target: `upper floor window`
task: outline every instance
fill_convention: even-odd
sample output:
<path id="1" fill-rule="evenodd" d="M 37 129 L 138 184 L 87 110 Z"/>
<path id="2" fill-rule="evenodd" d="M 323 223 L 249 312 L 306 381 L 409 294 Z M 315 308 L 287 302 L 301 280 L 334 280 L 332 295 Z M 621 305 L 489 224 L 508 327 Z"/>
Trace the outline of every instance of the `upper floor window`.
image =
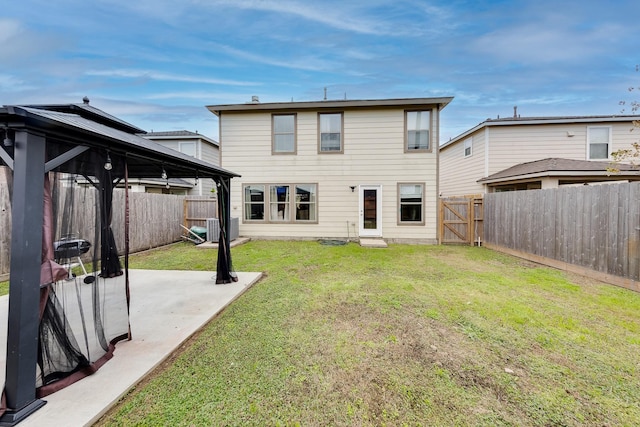
<path id="1" fill-rule="evenodd" d="M 410 224 L 415 225 L 424 224 L 423 212 L 424 202 L 424 183 L 403 183 L 398 185 L 399 203 L 399 224 Z"/>
<path id="2" fill-rule="evenodd" d="M 405 137 L 406 141 L 405 151 L 431 151 L 430 136 L 430 111 L 407 111 L 405 123 L 406 129 L 406 133 Z"/>
<path id="3" fill-rule="evenodd" d="M 473 142 L 472 138 L 467 138 L 464 142 L 464 157 L 468 157 L 472 155 L 472 142 Z"/>
<path id="4" fill-rule="evenodd" d="M 608 159 L 611 153 L 611 127 L 607 126 L 601 126 L 595 127 L 588 127 L 587 135 L 588 141 L 588 145 L 587 147 L 589 160 L 604 160 Z"/>
<path id="5" fill-rule="evenodd" d="M 192 141 L 188 141 L 186 142 L 179 142 L 179 151 L 185 154 L 190 156 L 197 157 L 197 149 L 196 142 Z"/>
<path id="6" fill-rule="evenodd" d="M 272 115 L 272 153 L 296 153 L 296 115 L 293 114 Z"/>
<path id="7" fill-rule="evenodd" d="M 342 113 L 321 113 L 318 115 L 319 125 L 319 152 L 323 153 L 334 152 L 339 153 L 343 151 L 342 138 L 343 117 Z"/>

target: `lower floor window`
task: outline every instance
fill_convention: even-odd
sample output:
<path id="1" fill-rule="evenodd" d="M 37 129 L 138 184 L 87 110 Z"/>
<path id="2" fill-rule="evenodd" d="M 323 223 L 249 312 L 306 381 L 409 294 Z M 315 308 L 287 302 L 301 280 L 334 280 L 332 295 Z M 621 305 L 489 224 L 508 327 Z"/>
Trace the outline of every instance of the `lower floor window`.
<path id="1" fill-rule="evenodd" d="M 304 222 L 317 222 L 317 184 L 250 184 L 243 187 L 244 221 L 259 221 L 279 223 Z"/>
<path id="2" fill-rule="evenodd" d="M 398 185 L 399 203 L 399 223 L 404 224 L 409 224 L 424 223 L 424 183 L 403 183 Z"/>

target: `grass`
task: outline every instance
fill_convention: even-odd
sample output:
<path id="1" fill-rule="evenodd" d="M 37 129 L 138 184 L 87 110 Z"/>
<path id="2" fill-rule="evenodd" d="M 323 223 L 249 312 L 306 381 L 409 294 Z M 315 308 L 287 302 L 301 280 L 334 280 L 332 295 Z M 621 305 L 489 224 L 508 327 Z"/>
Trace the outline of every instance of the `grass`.
<path id="1" fill-rule="evenodd" d="M 263 271 L 267 275 L 126 396 L 97 424 L 103 426 L 157 425 L 364 426 L 468 425 L 473 426 L 636 426 L 640 419 L 640 294 L 540 266 L 477 247 L 391 245 L 388 249 L 366 249 L 354 244 L 329 247 L 313 242 L 255 241 L 232 249 L 236 271 Z M 216 253 L 186 244 L 177 245 L 131 257 L 131 268 L 213 270 Z"/>

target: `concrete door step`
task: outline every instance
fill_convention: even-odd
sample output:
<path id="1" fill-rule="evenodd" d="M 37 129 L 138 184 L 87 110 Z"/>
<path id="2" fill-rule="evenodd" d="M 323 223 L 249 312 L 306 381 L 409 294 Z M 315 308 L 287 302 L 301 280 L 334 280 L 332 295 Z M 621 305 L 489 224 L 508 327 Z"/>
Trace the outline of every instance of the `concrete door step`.
<path id="1" fill-rule="evenodd" d="M 388 246 L 386 242 L 381 238 L 360 238 L 359 242 L 362 247 L 379 248 L 387 248 Z"/>

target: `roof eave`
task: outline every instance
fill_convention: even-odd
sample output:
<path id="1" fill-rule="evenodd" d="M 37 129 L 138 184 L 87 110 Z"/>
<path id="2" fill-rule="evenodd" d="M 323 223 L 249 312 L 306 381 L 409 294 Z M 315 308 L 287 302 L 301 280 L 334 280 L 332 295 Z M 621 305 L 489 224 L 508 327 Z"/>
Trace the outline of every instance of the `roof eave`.
<path id="1" fill-rule="evenodd" d="M 551 124 L 595 123 L 628 122 L 640 121 L 640 115 L 621 115 L 619 116 L 584 116 L 562 117 L 540 117 L 518 118 L 492 119 L 488 119 L 480 123 L 474 127 L 456 136 L 440 146 L 440 150 L 453 145 L 485 127 L 496 126 L 540 125 Z"/>
<path id="2" fill-rule="evenodd" d="M 640 171 L 623 171 L 616 173 L 605 171 L 555 171 L 545 171 L 533 173 L 516 175 L 494 178 L 487 177 L 477 180 L 476 183 L 484 184 L 505 183 L 513 181 L 527 180 L 536 178 L 553 177 L 619 177 L 621 180 L 629 177 L 640 177 Z"/>
<path id="3" fill-rule="evenodd" d="M 256 103 L 212 105 L 206 107 L 209 111 L 218 116 L 223 112 L 237 112 L 235 113 L 260 111 L 264 112 L 273 111 L 291 111 L 314 110 L 337 109 L 381 108 L 389 107 L 412 108 L 430 106 L 442 109 L 452 101 L 454 97 L 440 97 L 436 98 L 413 98 L 366 100 L 334 100 L 320 101 L 298 102 Z"/>

